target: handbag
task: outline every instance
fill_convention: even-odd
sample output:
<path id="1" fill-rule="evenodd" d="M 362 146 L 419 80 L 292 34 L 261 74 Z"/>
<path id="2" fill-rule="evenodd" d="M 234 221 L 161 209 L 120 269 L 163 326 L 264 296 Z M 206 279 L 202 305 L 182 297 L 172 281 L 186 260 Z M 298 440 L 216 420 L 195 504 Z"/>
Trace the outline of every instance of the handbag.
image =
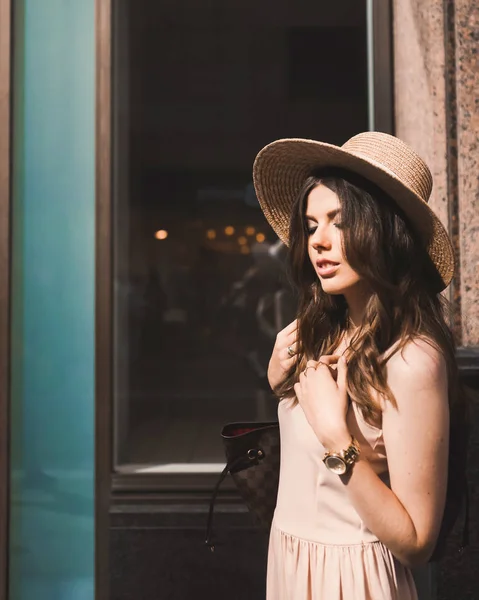
<path id="1" fill-rule="evenodd" d="M 215 501 L 221 484 L 229 472 L 240 494 L 249 510 L 255 515 L 261 525 L 268 531 L 271 525 L 276 504 L 279 480 L 280 454 L 280 435 L 278 422 L 242 422 L 226 424 L 221 431 L 227 463 L 221 474 L 215 487 L 211 498 L 207 523 L 205 544 L 214 552 L 214 545 L 212 538 L 213 517 Z"/>

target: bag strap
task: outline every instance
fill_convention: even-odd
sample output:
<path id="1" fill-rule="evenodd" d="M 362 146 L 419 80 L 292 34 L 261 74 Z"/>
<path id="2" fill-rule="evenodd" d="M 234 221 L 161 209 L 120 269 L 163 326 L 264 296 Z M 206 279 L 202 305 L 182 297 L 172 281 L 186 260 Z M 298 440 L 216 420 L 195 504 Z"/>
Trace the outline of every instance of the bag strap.
<path id="1" fill-rule="evenodd" d="M 219 477 L 212 494 L 210 502 L 206 531 L 205 545 L 207 545 L 213 553 L 215 549 L 215 544 L 211 541 L 212 535 L 213 519 L 214 507 L 217 495 L 221 484 L 224 480 L 229 472 L 231 472 L 236 466 L 245 461 L 245 457 L 252 463 L 264 459 L 264 454 L 262 450 L 257 448 L 253 448 L 242 454 L 229 460 Z"/>
<path id="2" fill-rule="evenodd" d="M 238 457 L 231 459 L 227 463 L 225 467 L 219 477 L 214 489 L 210 502 L 207 524 L 206 533 L 205 544 L 209 547 L 212 552 L 216 549 L 214 544 L 211 540 L 212 535 L 213 519 L 214 507 L 219 488 L 221 484 L 228 474 L 236 465 L 240 463 L 244 456 L 238 456 Z"/>

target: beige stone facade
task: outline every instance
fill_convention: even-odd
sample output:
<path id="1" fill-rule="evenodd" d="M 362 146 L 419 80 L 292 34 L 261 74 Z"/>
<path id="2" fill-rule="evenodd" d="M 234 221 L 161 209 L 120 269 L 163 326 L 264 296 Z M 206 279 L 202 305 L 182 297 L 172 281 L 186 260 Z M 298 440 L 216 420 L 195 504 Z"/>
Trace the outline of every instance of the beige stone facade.
<path id="1" fill-rule="evenodd" d="M 456 276 L 449 292 L 454 314 L 454 328 L 458 344 L 465 347 L 479 346 L 479 85 L 478 43 L 479 39 L 479 4 L 474 0 L 394 0 L 394 54 L 396 134 L 410 144 L 426 159 L 432 170 L 435 182 L 431 203 L 450 232 L 456 252 L 457 266 Z"/>

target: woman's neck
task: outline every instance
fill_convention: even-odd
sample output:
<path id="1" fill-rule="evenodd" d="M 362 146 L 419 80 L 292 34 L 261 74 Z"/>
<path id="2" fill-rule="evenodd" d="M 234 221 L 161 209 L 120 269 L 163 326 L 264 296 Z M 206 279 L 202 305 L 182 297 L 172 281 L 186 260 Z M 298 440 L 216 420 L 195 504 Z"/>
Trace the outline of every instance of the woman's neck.
<path id="1" fill-rule="evenodd" d="M 348 330 L 352 332 L 360 327 L 363 321 L 368 302 L 371 296 L 371 293 L 369 289 L 365 284 L 361 285 L 364 282 L 359 282 L 356 286 L 344 294 L 348 307 Z"/>

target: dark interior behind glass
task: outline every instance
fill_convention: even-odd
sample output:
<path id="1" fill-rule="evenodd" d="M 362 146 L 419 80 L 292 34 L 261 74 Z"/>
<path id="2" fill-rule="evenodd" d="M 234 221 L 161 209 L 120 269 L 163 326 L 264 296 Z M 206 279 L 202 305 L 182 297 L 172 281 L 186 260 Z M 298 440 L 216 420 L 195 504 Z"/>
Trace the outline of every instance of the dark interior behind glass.
<path id="1" fill-rule="evenodd" d="M 252 163 L 257 152 L 266 144 L 281 137 L 305 137 L 341 144 L 352 135 L 367 129 L 367 49 L 365 0 L 279 0 L 273 4 L 262 0 L 186 0 L 119 0 L 114 3 L 114 162 L 113 166 L 114 212 L 114 352 L 115 456 L 117 468 L 130 469 L 156 465 L 200 470 L 224 461 L 219 431 L 225 422 L 276 418 L 276 402 L 267 387 L 266 368 L 277 330 L 294 318 L 294 298 L 284 273 L 284 248 L 270 229 L 258 205 L 252 182 Z"/>

